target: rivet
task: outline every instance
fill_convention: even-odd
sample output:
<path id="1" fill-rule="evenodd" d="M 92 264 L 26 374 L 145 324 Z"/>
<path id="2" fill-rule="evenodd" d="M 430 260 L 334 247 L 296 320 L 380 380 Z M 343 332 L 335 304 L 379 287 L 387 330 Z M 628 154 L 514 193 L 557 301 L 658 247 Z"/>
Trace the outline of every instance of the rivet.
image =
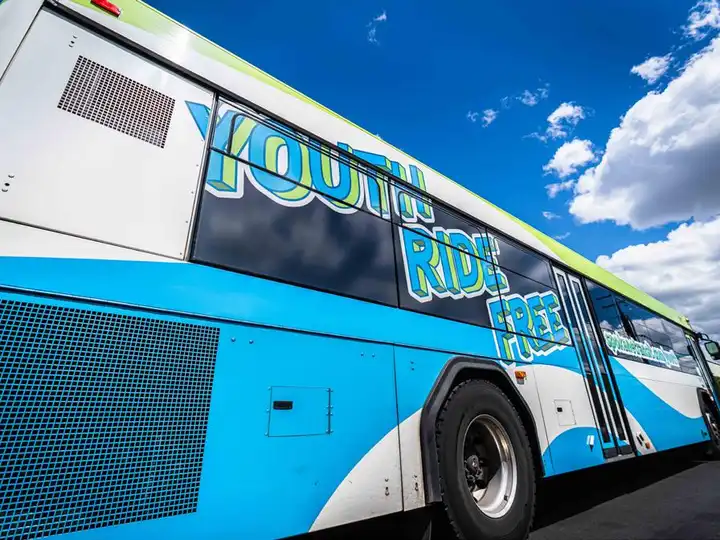
<path id="1" fill-rule="evenodd" d="M 231 337 L 231 342 L 235 342 L 236 340 L 236 338 L 235 337 Z"/>
<path id="2" fill-rule="evenodd" d="M 253 344 L 254 342 L 254 340 L 249 340 L 249 344 Z"/>
<path id="3" fill-rule="evenodd" d="M 8 174 L 8 177 L 12 179 L 13 178 L 15 178 L 15 175 L 13 174 Z"/>

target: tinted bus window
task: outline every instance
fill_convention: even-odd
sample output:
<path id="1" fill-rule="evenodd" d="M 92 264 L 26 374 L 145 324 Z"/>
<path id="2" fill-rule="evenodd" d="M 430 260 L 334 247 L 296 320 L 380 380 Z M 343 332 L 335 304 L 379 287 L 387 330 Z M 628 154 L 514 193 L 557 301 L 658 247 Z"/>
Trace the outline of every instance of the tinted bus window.
<path id="1" fill-rule="evenodd" d="M 511 330 L 529 336 L 551 342 L 563 344 L 570 344 L 571 340 L 566 319 L 556 290 L 546 284 L 535 281 L 524 276 L 506 269 L 498 268 L 498 279 L 501 284 L 501 294 L 505 318 Z"/>
<path id="2" fill-rule="evenodd" d="M 397 305 L 397 298 L 391 223 L 361 209 L 345 207 L 342 212 L 328 204 L 319 194 L 297 184 L 277 177 L 265 178 L 263 186 L 248 180 L 254 172 L 245 167 L 244 172 L 242 196 L 213 189 L 204 191 L 201 203 L 192 258 L 200 262 L 393 305 Z M 281 198 L 294 192 L 294 202 Z"/>
<path id="3" fill-rule="evenodd" d="M 617 333 L 625 337 L 632 337 L 632 329 L 629 321 L 624 321 L 617 306 L 615 299 L 615 294 L 605 288 L 590 281 L 586 281 L 588 291 L 590 295 L 592 306 L 600 325 L 601 329 L 605 331 Z"/>
<path id="4" fill-rule="evenodd" d="M 553 279 L 549 262 L 543 258 L 511 241 L 496 235 L 493 250 L 497 259 L 499 266 L 517 273 L 550 287 L 556 287 Z"/>
<path id="5" fill-rule="evenodd" d="M 505 328 L 502 316 L 493 320 L 487 304 L 488 300 L 499 296 L 499 288 L 493 264 L 468 253 L 477 249 L 471 237 L 461 234 L 454 235 L 451 242 L 459 248 L 452 247 L 451 243 L 442 243 L 429 237 L 427 229 L 423 227 L 396 227 L 396 243 L 397 265 L 401 307 L 412 310 L 478 325 Z"/>

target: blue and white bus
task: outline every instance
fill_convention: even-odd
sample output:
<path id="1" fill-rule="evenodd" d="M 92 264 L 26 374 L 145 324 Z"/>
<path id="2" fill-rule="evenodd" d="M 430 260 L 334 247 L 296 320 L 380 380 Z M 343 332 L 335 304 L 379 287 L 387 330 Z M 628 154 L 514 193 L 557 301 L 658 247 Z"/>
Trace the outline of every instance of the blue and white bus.
<path id="1" fill-rule="evenodd" d="M 528 535 L 535 503 L 535 487 L 542 478 L 699 443 L 719 452 L 717 396 L 697 336 L 686 318 L 435 171 L 136 0 L 3 0 L 0 4 L 0 391 L 0 536 L 4 539 L 273 539 L 315 533 L 376 518 L 440 509 L 461 539 L 522 539 Z"/>

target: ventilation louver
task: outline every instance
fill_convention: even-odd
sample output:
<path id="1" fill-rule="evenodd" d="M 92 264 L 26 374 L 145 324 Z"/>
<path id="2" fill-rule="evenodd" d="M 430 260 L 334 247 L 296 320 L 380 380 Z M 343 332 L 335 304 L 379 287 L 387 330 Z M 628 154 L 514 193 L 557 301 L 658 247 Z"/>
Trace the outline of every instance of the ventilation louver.
<path id="1" fill-rule="evenodd" d="M 168 96 L 80 55 L 76 63 L 58 104 L 58 108 L 157 146 L 164 149 L 176 100 Z"/>
<path id="2" fill-rule="evenodd" d="M 0 299 L 0 502 L 0 539 L 22 540 L 195 512 L 197 504 L 219 333 L 219 328 L 90 310 Z"/>

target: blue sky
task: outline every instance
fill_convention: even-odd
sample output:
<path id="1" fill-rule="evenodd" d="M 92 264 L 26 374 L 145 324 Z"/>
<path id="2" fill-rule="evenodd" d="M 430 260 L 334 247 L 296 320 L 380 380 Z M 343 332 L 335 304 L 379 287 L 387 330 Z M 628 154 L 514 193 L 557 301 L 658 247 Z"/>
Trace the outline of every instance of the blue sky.
<path id="1" fill-rule="evenodd" d="M 704 54 L 720 25 L 717 0 L 704 0 L 699 4 L 678 0 L 609 0 L 593 3 L 562 0 L 551 3 L 467 2 L 462 3 L 374 1 L 360 3 L 272 1 L 246 4 L 224 0 L 149 0 L 152 5 L 229 50 L 450 177 L 552 236 L 568 235 L 562 241 L 593 260 L 606 255 L 607 266 L 627 278 L 637 269 L 634 281 L 663 299 L 664 290 L 656 282 L 646 283 L 648 269 L 631 268 L 635 262 L 612 257 L 625 247 L 660 246 L 665 252 L 674 251 L 671 234 L 683 224 L 698 227 L 720 214 L 720 202 L 699 212 L 707 193 L 677 210 L 653 215 L 652 204 L 641 197 L 626 210 L 622 192 L 624 182 L 632 186 L 632 193 L 652 193 L 654 175 L 647 173 L 667 164 L 656 160 L 652 141 L 637 142 L 643 132 L 661 132 L 663 127 L 652 127 L 652 114 L 630 115 L 636 129 L 609 151 L 610 131 L 621 125 L 621 118 L 638 102 L 648 109 L 656 106 L 645 97 L 651 91 L 681 101 L 683 94 L 667 85 L 682 76 L 685 63 L 694 54 Z M 577 170 L 563 177 L 544 169 L 559 148 L 576 140 L 575 149 L 585 144 L 593 159 L 562 158 Z M 561 123 L 561 136 L 547 137 L 548 117 L 564 103 L 582 113 Z M 644 78 L 630 71 L 654 55 L 664 75 L 654 80 L 650 63 L 640 70 Z M 546 185 L 562 182 L 569 188 L 550 199 Z M 485 127 L 482 114 L 486 109 L 498 112 L 493 122 Z M 665 180 L 678 188 L 682 173 Z M 524 103 L 518 98 L 527 90 L 535 96 Z M 670 188 L 664 196 L 668 206 L 675 196 Z M 643 185 L 634 179 L 641 173 L 647 179 Z M 586 169 L 591 177 L 576 182 Z M 559 217 L 547 219 L 542 212 L 551 212 Z M 625 169 L 628 178 L 615 178 Z"/>

